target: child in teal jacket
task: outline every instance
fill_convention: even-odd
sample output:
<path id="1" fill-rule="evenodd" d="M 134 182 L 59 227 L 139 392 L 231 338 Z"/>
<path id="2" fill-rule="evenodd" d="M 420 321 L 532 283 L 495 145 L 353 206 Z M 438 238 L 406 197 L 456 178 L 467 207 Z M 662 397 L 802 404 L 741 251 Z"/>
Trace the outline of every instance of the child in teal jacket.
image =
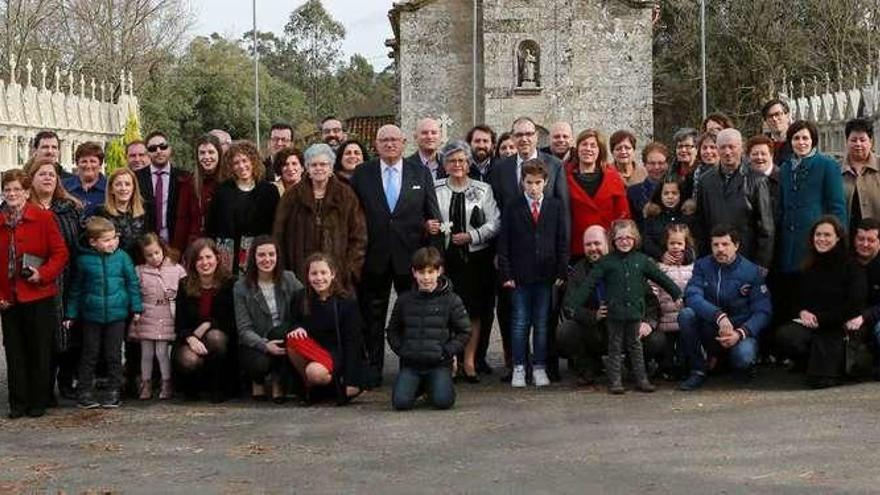
<path id="1" fill-rule="evenodd" d="M 127 320 L 133 314 L 136 321 L 143 310 L 139 281 L 132 260 L 124 251 L 118 249 L 119 238 L 111 221 L 101 217 L 92 217 L 86 223 L 86 232 L 91 249 L 84 249 L 76 260 L 75 278 L 70 288 L 65 324 L 68 328 L 74 320 L 82 320 L 83 346 L 79 369 L 79 407 L 87 409 L 101 407 L 113 408 L 119 406 L 119 391 L 122 381 L 121 349 Z M 109 393 L 100 403 L 96 401 L 93 393 L 95 368 L 99 354 L 105 358 L 109 380 Z"/>

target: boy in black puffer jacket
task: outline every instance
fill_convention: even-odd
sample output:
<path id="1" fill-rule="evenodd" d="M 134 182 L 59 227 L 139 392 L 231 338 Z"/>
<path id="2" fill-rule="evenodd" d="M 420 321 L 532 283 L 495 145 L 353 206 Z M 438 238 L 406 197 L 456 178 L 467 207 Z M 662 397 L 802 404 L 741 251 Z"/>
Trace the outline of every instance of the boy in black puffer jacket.
<path id="1" fill-rule="evenodd" d="M 392 406 L 398 410 L 412 409 L 422 384 L 426 385 L 431 403 L 437 409 L 449 409 L 455 404 L 455 393 L 452 378 L 456 355 L 462 352 L 468 340 L 470 331 L 470 321 L 463 302 L 452 290 L 450 282 L 443 275 L 442 258 L 437 248 L 427 247 L 415 251 L 412 262 L 412 272 L 419 289 L 399 295 L 394 307 L 386 334 L 390 347 L 400 358 L 400 370 L 392 394 Z"/>

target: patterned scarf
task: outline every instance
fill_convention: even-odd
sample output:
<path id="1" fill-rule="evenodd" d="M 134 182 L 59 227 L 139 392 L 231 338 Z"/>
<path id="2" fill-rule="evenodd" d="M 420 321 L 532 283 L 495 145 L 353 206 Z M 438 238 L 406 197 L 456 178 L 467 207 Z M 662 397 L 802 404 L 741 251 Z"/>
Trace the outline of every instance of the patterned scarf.
<path id="1" fill-rule="evenodd" d="M 15 246 L 16 245 L 15 234 L 16 229 L 22 218 L 24 208 L 16 209 L 11 208 L 8 204 L 4 204 L 2 210 L 5 217 L 5 228 L 9 229 L 8 258 L 7 274 L 9 281 L 9 286 L 12 292 L 12 300 L 16 301 L 15 286 L 15 279 L 18 273 L 17 266 L 17 258 Z"/>

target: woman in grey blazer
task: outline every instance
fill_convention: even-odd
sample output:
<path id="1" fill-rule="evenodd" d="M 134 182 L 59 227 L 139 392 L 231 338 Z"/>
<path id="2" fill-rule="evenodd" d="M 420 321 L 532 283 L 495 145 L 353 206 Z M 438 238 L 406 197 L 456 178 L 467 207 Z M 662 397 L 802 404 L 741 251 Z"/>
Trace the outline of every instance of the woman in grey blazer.
<path id="1" fill-rule="evenodd" d="M 292 329 L 292 306 L 299 299 L 304 287 L 292 272 L 282 270 L 279 262 L 279 248 L 275 240 L 268 236 L 259 236 L 249 250 L 244 276 L 235 283 L 233 291 L 235 315 L 239 338 L 239 353 L 241 366 L 252 380 L 252 396 L 258 400 L 266 400 L 265 383 L 271 380 L 273 401 L 280 402 L 284 400 L 283 384 L 286 376 L 292 376 L 294 371 L 288 359 L 284 336 Z"/>
<path id="2" fill-rule="evenodd" d="M 471 326 L 471 335 L 465 349 L 462 370 L 466 379 L 473 383 L 479 382 L 475 367 L 475 357 L 480 338 L 481 316 L 492 310 L 495 278 L 493 269 L 494 241 L 500 227 L 500 217 L 491 186 L 486 183 L 469 178 L 468 173 L 472 159 L 470 147 L 464 141 L 450 141 L 441 149 L 441 160 L 448 177 L 435 181 L 435 189 L 441 213 L 441 234 L 443 241 L 446 272 L 452 283 L 452 288 L 462 299 L 470 316 Z"/>

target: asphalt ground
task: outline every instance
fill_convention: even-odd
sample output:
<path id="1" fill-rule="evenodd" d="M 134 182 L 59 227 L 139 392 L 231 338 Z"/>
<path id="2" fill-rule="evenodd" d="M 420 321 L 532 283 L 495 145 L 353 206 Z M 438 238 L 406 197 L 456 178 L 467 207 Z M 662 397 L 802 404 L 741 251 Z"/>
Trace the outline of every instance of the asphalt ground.
<path id="1" fill-rule="evenodd" d="M 724 377 L 711 380 L 703 390 L 693 393 L 678 392 L 672 383 L 659 382 L 658 393 L 609 396 L 602 387 L 578 388 L 570 378 L 545 389 L 512 390 L 494 375 L 477 384 L 458 384 L 458 402 L 452 411 L 435 411 L 425 406 L 401 414 L 390 409 L 390 385 L 363 395 L 348 407 L 284 405 L 236 400 L 217 405 L 199 402 L 128 402 L 117 410 L 80 411 L 67 402 L 43 418 L 10 420 L 0 418 L 0 492 L 137 493 L 612 493 L 875 493 L 880 492 L 880 384 L 871 382 L 818 391 L 805 390 L 801 377 L 778 368 L 762 368 L 756 381 L 745 387 Z M 5 367 L 0 361 L 0 396 L 6 398 Z M 393 382 L 394 370 L 388 370 L 386 384 Z"/>

